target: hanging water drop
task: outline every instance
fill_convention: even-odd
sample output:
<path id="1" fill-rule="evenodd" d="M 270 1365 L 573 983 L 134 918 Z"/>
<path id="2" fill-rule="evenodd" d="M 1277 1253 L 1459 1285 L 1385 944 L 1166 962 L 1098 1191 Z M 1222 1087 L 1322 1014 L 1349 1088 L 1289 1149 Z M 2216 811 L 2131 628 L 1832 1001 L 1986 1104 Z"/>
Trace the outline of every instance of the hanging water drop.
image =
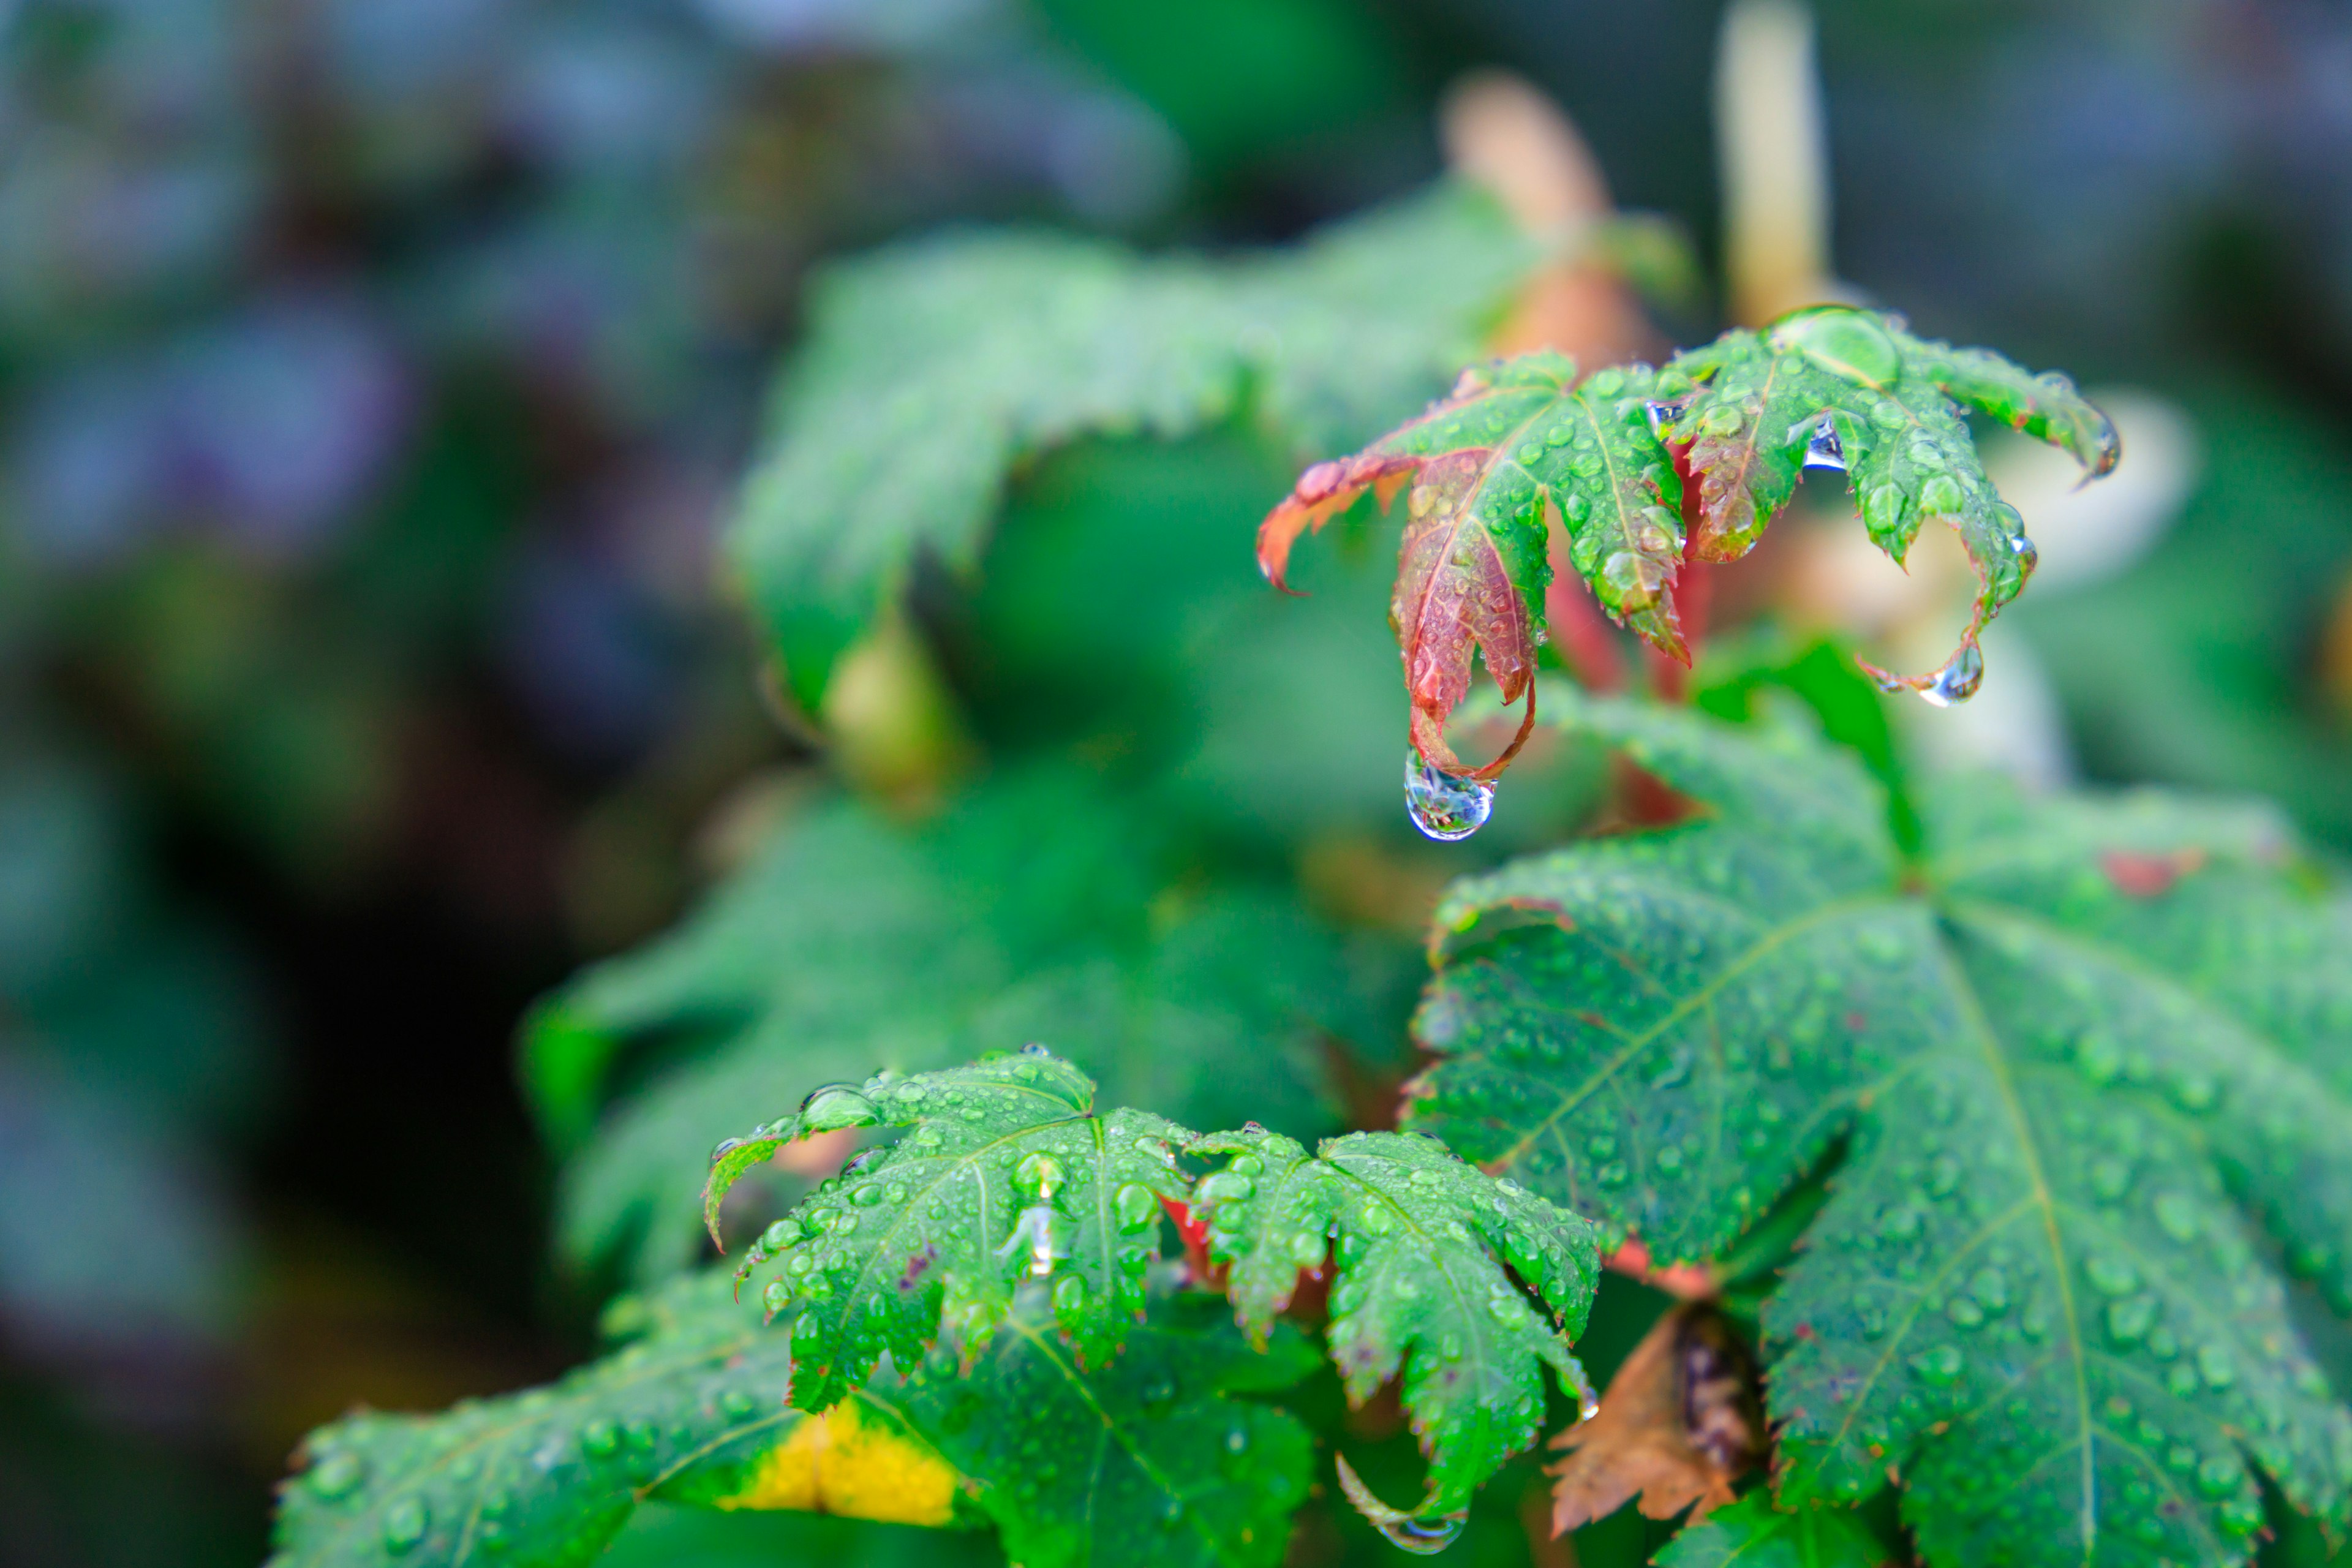
<path id="1" fill-rule="evenodd" d="M 1948 662 L 1919 692 L 1923 700 L 1938 708 L 1948 708 L 1968 700 L 1974 696 L 1980 684 L 1983 672 L 1983 658 L 1978 643 L 1972 638 L 1963 643 Z"/>
<path id="2" fill-rule="evenodd" d="M 1842 441 L 1836 430 L 1832 416 L 1824 414 L 1814 426 L 1806 449 L 1802 467 L 1808 470 L 1822 469 L 1844 472 L 1847 465 Z"/>
<path id="3" fill-rule="evenodd" d="M 1444 1550 L 1462 1535 L 1469 1512 L 1465 1509 L 1441 1514 L 1410 1513 L 1386 1506 L 1362 1481 L 1344 1455 L 1335 1456 L 1337 1475 L 1343 1493 L 1360 1514 L 1391 1543 L 1413 1554 L 1431 1555 Z"/>
<path id="4" fill-rule="evenodd" d="M 1417 828 L 1427 837 L 1443 842 L 1465 839 L 1484 826 L 1491 813 L 1496 788 L 1491 783 L 1455 776 L 1427 762 L 1416 749 L 1409 749 L 1404 772 L 1404 788 L 1408 813 Z"/>

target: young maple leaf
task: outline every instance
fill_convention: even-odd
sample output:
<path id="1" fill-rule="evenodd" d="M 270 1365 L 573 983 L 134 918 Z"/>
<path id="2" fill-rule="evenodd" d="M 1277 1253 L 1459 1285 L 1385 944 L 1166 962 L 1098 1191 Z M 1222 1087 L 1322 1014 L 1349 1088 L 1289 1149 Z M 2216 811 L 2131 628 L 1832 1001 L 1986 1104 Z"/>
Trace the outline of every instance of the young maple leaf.
<path id="1" fill-rule="evenodd" d="M 1087 1364 L 1106 1363 L 1144 1308 L 1144 1273 L 1158 1249 L 1162 1197 L 1181 1200 L 1191 1192 L 1173 1151 L 1194 1135 L 1156 1115 L 1123 1109 L 1095 1116 L 1093 1080 L 1037 1047 L 943 1071 L 827 1087 L 814 1093 L 800 1111 L 719 1146 L 706 1187 L 705 1215 L 716 1238 L 720 1201 L 737 1177 L 799 1138 L 847 1127 L 911 1127 L 908 1136 L 856 1158 L 765 1232 L 738 1276 L 779 1255 L 784 1267 L 763 1292 L 771 1315 L 796 1303 L 793 1399 L 804 1409 L 823 1409 L 865 1381 L 886 1351 L 902 1366 L 915 1363 L 939 1337 L 943 1320 L 968 1352 L 986 1342 L 1025 1280 L 1046 1281 L 1055 1314 Z"/>
<path id="2" fill-rule="evenodd" d="M 2157 794 L 2025 800 L 1987 778 L 1958 779 L 1920 803 L 1925 848 L 1908 860 L 1888 836 L 1884 798 L 1850 755 L 1791 731 L 1739 729 L 1689 713 L 1559 694 L 1547 702 L 1703 806 L 1677 826 L 1580 844 L 1457 884 L 1436 916 L 1436 972 L 1416 1026 L 1438 1061 L 1413 1088 L 1406 1119 L 1487 1168 L 1638 1234 L 1661 1262 L 1716 1257 L 1837 1146 L 1844 1159 L 1763 1320 L 1769 1412 L 1780 1430 L 1781 1498 L 1858 1499 L 1899 1474 L 1903 1512 L 1928 1564 L 2241 1563 L 2264 1521 L 2258 1468 L 2295 1509 L 2342 1521 L 2352 1471 L 2352 1418 L 2315 1366 L 2288 1308 L 2278 1255 L 2344 1310 L 2352 1284 L 2352 920 L 2294 858 L 2284 829 L 2266 814 Z"/>
<path id="3" fill-rule="evenodd" d="M 1261 1339 L 1293 1293 L 1301 1270 L 1322 1267 L 1336 1240 L 1338 1273 L 1329 1295 L 1331 1353 L 1351 1402 L 1360 1405 L 1402 1370 L 1404 1405 L 1431 1460 L 1427 1496 L 1415 1516 L 1459 1510 L 1507 1458 L 1536 1441 L 1544 1408 L 1543 1369 L 1589 1404 L 1591 1388 L 1568 1343 L 1582 1331 L 1599 1271 L 1596 1227 L 1509 1182 L 1495 1182 L 1431 1140 L 1378 1131 L 1327 1140 L 1315 1153 L 1286 1136 L 1255 1130 L 1195 1140 L 1190 1152 L 1229 1154 L 1225 1168 L 1200 1183 L 1194 1212 L 1207 1226 L 1211 1257 L 1230 1266 L 1226 1283 L 1242 1325 Z M 1540 1311 L 1505 1269 L 1507 1264 L 1541 1300 Z"/>
<path id="4" fill-rule="evenodd" d="M 1485 779 L 1506 768 L 1535 721 L 1531 697 L 1517 736 L 1496 760 L 1474 771 L 1446 744 L 1444 723 L 1468 691 L 1475 647 L 1507 703 L 1533 691 L 1538 610 L 1549 576 L 1545 541 L 1554 515 L 1569 529 L 1571 558 L 1611 612 L 1664 651 L 1684 655 L 1672 584 L 1683 548 L 1680 479 L 1649 425 L 1654 374 L 1645 367 L 1604 370 L 1578 385 L 1573 361 L 1545 350 L 1465 373 L 1450 397 L 1355 457 L 1310 468 L 1260 526 L 1260 569 L 1279 588 L 1298 534 L 1318 529 L 1370 488 L 1386 501 L 1406 489 L 1407 518 L 1391 614 L 1404 661 L 1414 747 L 1449 772 Z"/>
<path id="5" fill-rule="evenodd" d="M 2093 478 L 2111 470 L 2120 453 L 2112 424 L 2061 375 L 2032 376 L 1994 354 L 1915 339 L 1893 318 L 1836 305 L 1793 312 L 1760 332 L 1736 331 L 1664 364 L 1603 368 L 1579 384 L 1573 362 L 1549 350 L 1466 371 L 1451 397 L 1352 457 L 1310 467 L 1258 531 L 1259 566 L 1281 588 L 1293 544 L 1372 489 L 1383 504 L 1404 489 L 1408 509 L 1391 616 L 1404 663 L 1414 747 L 1446 772 L 1484 780 L 1503 771 L 1530 731 L 1550 527 L 1566 530 L 1569 559 L 1611 615 L 1667 657 L 1688 661 L 1675 594 L 1685 557 L 1725 561 L 1745 553 L 1789 501 L 1808 466 L 1846 470 L 1871 537 L 1899 564 L 1924 519 L 1946 519 L 1966 546 L 1980 579 L 1976 611 L 1950 663 L 1930 676 L 1879 678 L 1954 701 L 1971 694 L 1982 666 L 1975 646 L 1983 625 L 2020 590 L 2036 558 L 2019 515 L 1992 491 L 1955 400 L 2074 453 Z M 1518 734 L 1495 761 L 1474 770 L 1446 746 L 1443 726 L 1468 690 L 1475 649 L 1507 702 L 1528 700 Z"/>

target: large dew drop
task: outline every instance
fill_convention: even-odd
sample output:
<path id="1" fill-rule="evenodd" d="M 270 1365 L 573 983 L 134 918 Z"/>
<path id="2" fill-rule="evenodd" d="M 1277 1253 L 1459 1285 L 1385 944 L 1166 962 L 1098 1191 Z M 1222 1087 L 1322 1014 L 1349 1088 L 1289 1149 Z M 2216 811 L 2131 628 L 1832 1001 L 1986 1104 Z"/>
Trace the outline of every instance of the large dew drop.
<path id="1" fill-rule="evenodd" d="M 1823 415 L 1813 427 L 1803 459 L 1803 468 L 1809 470 L 1822 469 L 1843 472 L 1848 468 L 1842 442 L 1831 416 Z"/>
<path id="2" fill-rule="evenodd" d="M 1490 816 L 1496 791 L 1492 783 L 1457 777 L 1428 763 L 1415 748 L 1409 749 L 1404 770 L 1404 792 L 1409 816 L 1423 834 L 1439 841 L 1455 841 L 1468 837 L 1485 825 Z"/>
<path id="3" fill-rule="evenodd" d="M 1362 1516 L 1391 1544 L 1414 1554 L 1430 1555 L 1445 1550 L 1462 1534 L 1469 1513 L 1466 1509 L 1441 1514 L 1410 1514 L 1384 1504 L 1359 1477 L 1344 1455 L 1336 1456 L 1336 1470 L 1343 1493 Z"/>
<path id="4" fill-rule="evenodd" d="M 1972 639 L 1964 643 L 1927 685 L 1920 689 L 1921 699 L 1938 708 L 1948 708 L 1969 700 L 1979 688 L 1983 672 L 1983 659 L 1978 643 Z"/>

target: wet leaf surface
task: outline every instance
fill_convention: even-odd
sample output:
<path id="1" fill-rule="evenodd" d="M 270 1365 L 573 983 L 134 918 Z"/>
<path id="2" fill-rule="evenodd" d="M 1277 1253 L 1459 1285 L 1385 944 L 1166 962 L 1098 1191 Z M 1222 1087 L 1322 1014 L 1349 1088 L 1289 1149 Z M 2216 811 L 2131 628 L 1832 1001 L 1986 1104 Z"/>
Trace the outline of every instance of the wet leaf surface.
<path id="1" fill-rule="evenodd" d="M 1416 1086 L 1407 1121 L 1551 1198 L 1635 1231 L 1662 1263 L 1717 1256 L 1842 1140 L 1844 1162 L 1762 1321 L 1769 1413 L 1780 1431 L 1783 1495 L 1858 1500 L 1899 1475 L 1904 1515 L 1929 1563 L 2239 1563 L 2263 1524 L 2258 1469 L 2299 1510 L 2341 1520 L 2352 1466 L 2352 1421 L 2313 1364 L 2284 1308 L 2279 1254 L 2343 1310 L 2352 1298 L 2352 918 L 2322 892 L 2276 818 L 2256 809 L 2158 793 L 2024 799 L 1998 781 L 1971 777 L 1921 794 L 1924 848 L 1907 863 L 1886 834 L 1884 798 L 1852 760 L 1791 731 L 1734 728 L 1687 713 L 1559 695 L 1555 708 L 1706 808 L 1676 827 L 1584 843 L 1457 884 L 1437 916 L 1438 968 L 1418 1028 L 1440 1060 Z M 2116 855 L 2164 863 L 2169 879 L 2113 877 Z"/>

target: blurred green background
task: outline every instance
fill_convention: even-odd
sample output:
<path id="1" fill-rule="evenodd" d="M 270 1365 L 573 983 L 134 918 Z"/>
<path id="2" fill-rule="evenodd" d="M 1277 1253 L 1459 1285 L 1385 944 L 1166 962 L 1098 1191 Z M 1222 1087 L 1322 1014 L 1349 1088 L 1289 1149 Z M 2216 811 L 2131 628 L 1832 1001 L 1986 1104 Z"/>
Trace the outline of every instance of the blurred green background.
<path id="1" fill-rule="evenodd" d="M 672 921 L 812 762 L 763 704 L 752 637 L 715 585 L 712 550 L 811 262 L 943 222 L 1016 219 L 1201 249 L 1284 240 L 1439 174 L 1438 101 L 1468 71 L 1502 67 L 1549 94 L 1586 137 L 1622 205 L 1668 214 L 1720 277 L 1716 5 L 1498 0 L 0 0 L 0 1564 L 247 1564 L 264 1553 L 269 1489 L 300 1433 L 356 1402 L 418 1408 L 540 1378 L 580 1355 L 601 1286 L 551 1261 L 555 1168 L 514 1087 L 513 1036 L 534 996 Z M 2320 0 L 1823 0 L 1816 8 L 1837 275 L 1932 335 L 1983 342 L 2116 394 L 2137 488 L 2097 506 L 2010 454 L 2050 568 L 2010 618 L 1969 724 L 1904 731 L 1928 759 L 1991 761 L 2041 779 L 2164 779 L 2277 796 L 2331 855 L 2352 847 L 2352 17 Z M 1391 745 L 1358 753 L 1356 715 L 1297 683 L 1292 643 L 1321 639 L 1390 680 L 1376 560 L 1304 606 L 1272 613 L 1248 558 L 1248 527 L 1284 481 L 1261 449 L 1217 436 L 1175 452 L 1095 445 L 1047 464 L 1014 497 L 999 564 L 963 614 L 998 662 L 964 674 L 985 721 L 992 692 L 1057 681 L 1080 713 L 1143 689 L 1202 715 L 1200 751 L 1174 772 L 1278 842 L 1361 817 L 1401 834 Z M 1799 543 L 1726 593 L 1727 658 L 1816 622 L 1900 647 L 1935 597 L 1846 593 L 1834 553 Z M 1033 603 L 1087 565 L 1088 495 L 1135 493 L 1158 605 Z M 1468 863 L 1332 843 L 1303 870 L 1333 904 L 1390 907 Z M 699 1521 L 657 1519 L 631 1540 L 635 1561 L 698 1561 Z M 1491 853 L 1558 831 L 1571 805 L 1498 815 Z M 776 1521 L 776 1552 L 829 1551 L 814 1526 Z M 1159 527 L 1167 519 L 1232 516 L 1230 542 Z M 1109 653 L 1076 672 L 1054 667 L 1059 637 Z M 1704 302 L 1665 324 L 1685 341 L 1724 319 Z M 1168 678 L 1161 647 L 1219 648 Z"/>

